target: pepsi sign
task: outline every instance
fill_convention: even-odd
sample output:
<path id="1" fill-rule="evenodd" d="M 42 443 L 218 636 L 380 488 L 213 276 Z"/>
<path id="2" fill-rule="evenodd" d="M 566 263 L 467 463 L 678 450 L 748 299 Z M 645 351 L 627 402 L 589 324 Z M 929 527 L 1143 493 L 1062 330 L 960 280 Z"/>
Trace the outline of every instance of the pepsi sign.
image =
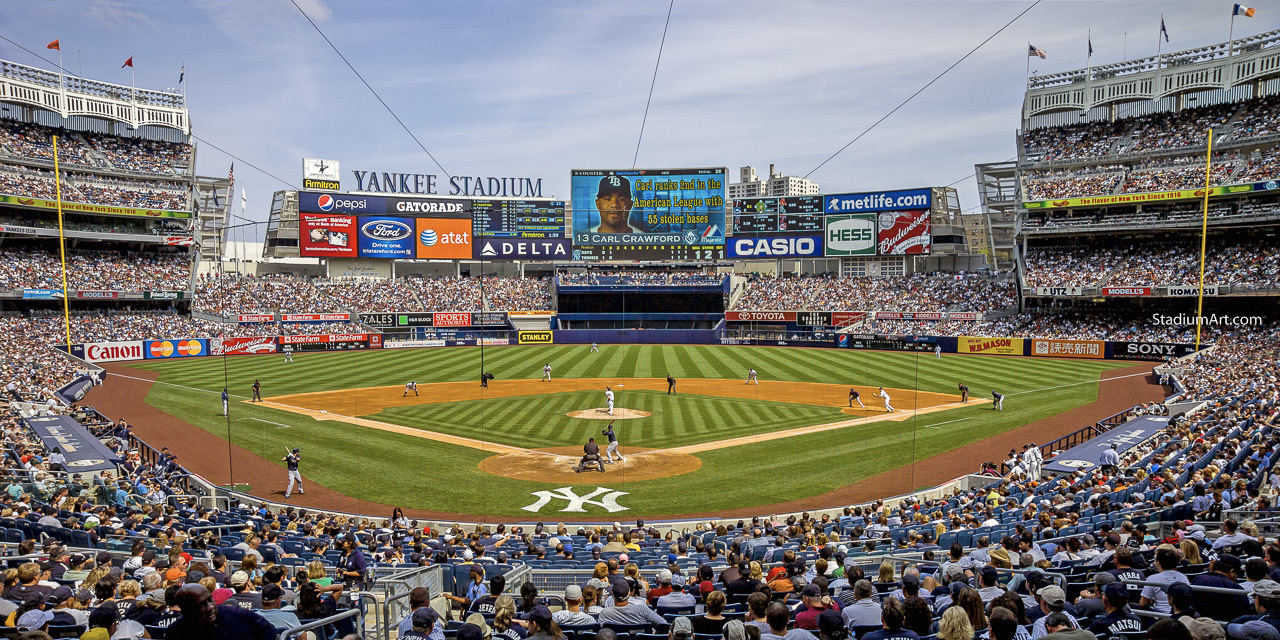
<path id="1" fill-rule="evenodd" d="M 732 237 L 728 244 L 728 258 L 799 258 L 823 256 L 823 240 L 821 236 L 761 236 L 757 237 Z"/>
<path id="2" fill-rule="evenodd" d="M 359 217 L 358 257 L 400 259 L 413 257 L 414 245 L 414 221 L 409 218 L 387 217 Z"/>
<path id="3" fill-rule="evenodd" d="M 377 214 L 385 213 L 386 207 L 383 197 L 356 196 L 341 194 L 304 192 L 299 192 L 299 211 L 313 213 L 334 213 Z"/>

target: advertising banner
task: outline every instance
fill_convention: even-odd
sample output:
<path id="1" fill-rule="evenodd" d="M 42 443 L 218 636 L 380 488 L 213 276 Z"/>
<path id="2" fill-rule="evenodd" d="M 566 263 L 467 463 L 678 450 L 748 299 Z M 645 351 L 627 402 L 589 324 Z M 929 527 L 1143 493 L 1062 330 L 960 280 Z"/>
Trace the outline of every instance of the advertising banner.
<path id="1" fill-rule="evenodd" d="M 1003 338 L 959 336 L 958 341 L 958 352 L 972 354 L 1024 355 L 1024 338 Z"/>
<path id="2" fill-rule="evenodd" d="M 885 212 L 878 214 L 878 250 L 881 255 L 907 255 L 931 253 L 930 210 L 915 210 L 913 211 L 903 211 Z"/>
<path id="3" fill-rule="evenodd" d="M 833 326 L 841 326 L 865 320 L 867 316 L 867 312 L 832 312 L 832 320 Z"/>
<path id="4" fill-rule="evenodd" d="M 76 376 L 73 380 L 55 391 L 55 395 L 66 405 L 71 405 L 82 400 L 88 392 L 93 386 L 93 379 L 86 375 L 81 374 Z"/>
<path id="5" fill-rule="evenodd" d="M 168 236 L 164 238 L 164 245 L 169 246 L 193 246 L 195 243 L 194 238 L 190 236 Z"/>
<path id="6" fill-rule="evenodd" d="M 281 316 L 282 322 L 300 323 L 311 322 L 345 322 L 350 320 L 350 313 L 324 313 L 322 314 L 284 314 Z"/>
<path id="7" fill-rule="evenodd" d="M 1152 292 L 1152 287 L 1102 287 L 1102 294 L 1106 296 L 1150 296 Z"/>
<path id="8" fill-rule="evenodd" d="M 509 338 L 489 338 L 485 337 L 480 339 L 480 344 L 487 346 L 504 346 L 510 344 Z"/>
<path id="9" fill-rule="evenodd" d="M 761 322 L 795 322 L 797 318 L 796 312 L 792 311 L 732 311 L 724 313 L 726 321 Z"/>
<path id="10" fill-rule="evenodd" d="M 275 322 L 275 316 L 272 314 L 242 314 L 237 316 L 238 323 L 243 324 L 270 323 Z"/>
<path id="11" fill-rule="evenodd" d="M 978 312 L 947 312 L 947 320 L 968 321 L 978 321 L 982 319 L 982 314 Z"/>
<path id="12" fill-rule="evenodd" d="M 723 245 L 725 234 L 725 197 L 727 168 L 686 169 L 575 170 L 571 172 L 571 188 L 573 208 L 573 245 L 598 245 Z"/>
<path id="13" fill-rule="evenodd" d="M 911 209 L 930 209 L 932 205 L 932 188 L 894 191 L 828 195 L 824 197 L 824 208 L 827 214 L 885 211 Z"/>
<path id="14" fill-rule="evenodd" d="M 553 331 L 518 331 L 518 344 L 524 345 L 527 344 L 553 344 Z"/>
<path id="15" fill-rule="evenodd" d="M 84 360 L 91 362 L 104 362 L 134 360 L 144 360 L 144 345 L 142 341 L 127 341 L 123 342 L 89 343 L 84 345 L 85 355 Z"/>
<path id="16" fill-rule="evenodd" d="M 1079 471 L 1087 471 L 1099 465 L 1103 451 L 1110 449 L 1114 445 L 1117 452 L 1123 456 L 1125 452 L 1165 430 L 1168 425 L 1169 418 L 1162 416 L 1141 416 L 1059 454 L 1047 461 L 1042 470 L 1048 472 L 1062 474 L 1070 474 Z"/>
<path id="17" fill-rule="evenodd" d="M 1167 295 L 1173 297 L 1195 297 L 1200 295 L 1200 288 L 1197 286 L 1171 286 L 1167 288 Z M 1220 287 L 1216 285 L 1206 285 L 1204 288 L 1204 295 L 1209 296 L 1214 296 L 1219 295 Z"/>
<path id="18" fill-rule="evenodd" d="M 209 354 L 214 356 L 229 355 L 275 353 L 277 349 L 277 341 L 275 336 L 256 337 L 214 338 L 208 340 L 209 346 Z"/>
<path id="19" fill-rule="evenodd" d="M 446 346 L 446 340 L 388 340 L 383 343 L 383 348 L 389 349 L 402 348 L 442 347 Z"/>
<path id="20" fill-rule="evenodd" d="M 300 238 L 299 243 L 300 255 L 304 257 L 357 257 L 356 237 L 358 218 L 354 216 L 300 213 Z"/>
<path id="21" fill-rule="evenodd" d="M 116 464 L 120 459 L 110 448 L 96 438 L 83 426 L 71 417 L 61 415 L 26 418 L 28 424 L 47 449 L 59 448 L 67 461 L 66 472 L 83 474 L 109 470 L 114 471 Z"/>
<path id="22" fill-rule="evenodd" d="M 414 258 L 414 243 L 415 227 L 413 219 L 397 217 L 370 217 L 362 216 L 357 219 L 359 224 L 358 241 L 358 256 L 366 258 L 404 259 Z"/>
<path id="23" fill-rule="evenodd" d="M 1079 198 L 1068 198 L 1052 200 L 1024 202 L 1022 206 L 1026 209 L 1068 208 L 1072 207 L 1146 203 L 1188 199 L 1203 199 L 1205 195 L 1204 188 L 1158 192 L 1124 194 Z M 1276 188 L 1275 182 L 1260 182 L 1258 183 L 1211 187 L 1208 196 L 1236 195 L 1256 191 L 1263 191 Z"/>
<path id="24" fill-rule="evenodd" d="M 299 193 L 299 211 L 310 213 L 343 214 L 362 214 L 379 215 L 388 213 L 384 198 L 376 196 L 360 196 L 343 194 L 313 193 L 304 191 Z"/>
<path id="25" fill-rule="evenodd" d="M 823 237 L 816 235 L 803 236 L 789 235 L 787 236 L 774 236 L 734 237 L 728 241 L 728 258 L 799 258 L 823 256 Z"/>
<path id="26" fill-rule="evenodd" d="M 372 349 L 380 349 L 383 345 L 383 338 L 382 334 L 370 333 L 368 336 L 368 346 Z"/>
<path id="27" fill-rule="evenodd" d="M 77 291 L 75 297 L 79 299 L 104 300 L 109 299 L 119 299 L 119 292 L 115 291 L 107 291 L 95 290 L 91 291 L 81 290 L 82 291 Z"/>
<path id="28" fill-rule="evenodd" d="M 143 299 L 148 300 L 182 300 L 187 298 L 187 292 L 183 291 L 143 291 Z"/>
<path id="29" fill-rule="evenodd" d="M 863 214 L 861 215 L 827 215 L 826 222 L 825 237 L 826 243 L 826 256 L 876 255 L 877 219 L 874 214 Z"/>
<path id="30" fill-rule="evenodd" d="M 1101 359 L 1105 357 L 1105 342 L 1096 340 L 1071 340 L 1049 339 L 1034 339 L 1032 345 L 1032 355 L 1040 356 L 1094 359 Z"/>
<path id="31" fill-rule="evenodd" d="M 941 312 L 907 312 L 885 311 L 877 311 L 875 314 L 875 319 L 880 320 L 929 320 L 933 321 L 942 320 L 944 314 Z"/>
<path id="32" fill-rule="evenodd" d="M 125 216 L 138 216 L 156 218 L 192 218 L 191 212 L 183 211 L 154 210 L 80 203 L 63 201 L 61 209 L 65 212 L 90 213 L 95 214 Z M 52 211 L 56 211 L 58 207 L 56 200 L 48 200 L 8 195 L 0 195 L 0 204 L 5 204 L 45 209 Z"/>
<path id="33" fill-rule="evenodd" d="M 471 259 L 473 255 L 471 221 L 467 219 L 445 218 L 420 218 L 415 218 L 415 257 L 419 259 Z"/>
<path id="34" fill-rule="evenodd" d="M 797 313 L 797 324 L 800 326 L 819 327 L 832 326 L 833 318 L 831 312 L 813 311 L 802 311 Z"/>
<path id="35" fill-rule="evenodd" d="M 1195 344 L 1115 341 L 1110 343 L 1111 349 L 1111 358 L 1116 359 L 1162 361 L 1171 358 L 1178 358 L 1195 353 Z"/>
<path id="36" fill-rule="evenodd" d="M 1083 287 L 1074 286 L 1072 287 L 1034 287 L 1030 288 L 1033 295 L 1042 296 L 1079 296 L 1083 295 Z"/>
<path id="37" fill-rule="evenodd" d="M 208 354 L 208 345 L 206 339 L 178 339 L 170 340 L 146 341 L 145 354 L 146 359 L 165 358 L 178 358 L 204 356 Z"/>
<path id="38" fill-rule="evenodd" d="M 357 334 L 338 334 L 281 336 L 279 338 L 279 343 L 283 345 L 299 345 L 329 343 L 358 342 L 367 342 L 368 334 L 362 333 Z"/>
<path id="39" fill-rule="evenodd" d="M 567 238 L 485 238 L 475 242 L 476 259 L 497 260 L 539 260 L 558 259 L 569 260 L 571 252 L 571 240 Z"/>
<path id="40" fill-rule="evenodd" d="M 468 327 L 472 325 L 470 312 L 438 312 L 433 314 L 433 326 L 440 327 Z"/>
<path id="41" fill-rule="evenodd" d="M 65 293 L 61 290 L 45 289 L 23 289 L 22 299 L 61 299 Z"/>

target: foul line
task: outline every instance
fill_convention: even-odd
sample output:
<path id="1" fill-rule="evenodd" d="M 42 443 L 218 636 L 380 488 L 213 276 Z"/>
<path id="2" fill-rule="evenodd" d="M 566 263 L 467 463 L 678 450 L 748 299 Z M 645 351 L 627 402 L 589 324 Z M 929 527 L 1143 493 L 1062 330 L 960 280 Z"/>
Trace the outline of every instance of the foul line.
<path id="1" fill-rule="evenodd" d="M 1104 382 L 1134 377 L 1143 377 L 1151 375 L 1150 371 L 1141 373 L 1131 374 L 1109 378 L 1103 378 L 1093 381 L 1087 381 L 1067 384 L 1051 387 L 1039 389 L 1017 392 L 1006 394 L 1007 396 L 1020 395 L 1028 393 L 1033 393 L 1089 384 L 1098 384 Z"/>
<path id="2" fill-rule="evenodd" d="M 943 425 L 962 421 L 971 420 L 971 416 L 966 418 L 963 418 L 944 422 L 938 423 L 931 425 L 926 425 L 925 428 L 937 428 Z"/>
<path id="3" fill-rule="evenodd" d="M 258 418 L 248 418 L 251 420 L 262 422 L 270 424 L 277 425 L 277 428 L 293 428 L 293 425 L 288 425 Z"/>

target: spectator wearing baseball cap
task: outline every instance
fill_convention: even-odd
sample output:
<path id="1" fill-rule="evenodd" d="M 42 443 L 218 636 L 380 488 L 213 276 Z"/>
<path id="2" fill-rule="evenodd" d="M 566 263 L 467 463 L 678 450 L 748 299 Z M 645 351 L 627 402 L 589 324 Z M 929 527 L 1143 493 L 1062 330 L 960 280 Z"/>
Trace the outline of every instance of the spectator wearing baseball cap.
<path id="1" fill-rule="evenodd" d="M 696 599 L 692 594 L 685 592 L 686 580 L 684 576 L 680 574 L 671 575 L 671 592 L 658 598 L 655 606 L 665 609 L 672 609 L 694 607 L 697 603 Z"/>
<path id="2" fill-rule="evenodd" d="M 39 609 L 31 609 L 20 616 L 16 622 L 16 626 L 19 633 L 24 633 L 32 631 L 45 631 L 55 616 L 50 612 Z"/>
<path id="3" fill-rule="evenodd" d="M 1211 562 L 1208 573 L 1197 576 L 1191 580 L 1191 585 L 1213 587 L 1240 591 L 1239 595 L 1194 592 L 1192 598 L 1192 605 L 1195 610 L 1202 612 L 1211 612 L 1214 617 L 1223 620 L 1233 620 L 1238 617 L 1250 613 L 1250 606 L 1245 590 L 1237 581 L 1244 576 L 1243 564 L 1235 555 L 1223 554 Z"/>
<path id="4" fill-rule="evenodd" d="M 558 626 L 554 621 L 550 610 L 545 604 L 537 604 L 530 610 L 528 620 L 529 634 L 525 640 L 561 640 L 563 635 Z M 642 605 L 638 605 L 643 608 L 648 609 Z"/>
<path id="5" fill-rule="evenodd" d="M 1036 589 L 1035 595 L 1040 611 L 1045 615 L 1035 621 L 1031 633 L 1031 637 L 1036 640 L 1050 633 L 1047 627 L 1047 620 L 1052 614 L 1061 612 L 1070 624 L 1070 628 L 1079 630 L 1079 624 L 1076 618 L 1065 610 L 1066 604 L 1066 598 L 1064 590 L 1055 584 L 1050 584 Z"/>
<path id="6" fill-rule="evenodd" d="M 1253 620 L 1248 622 L 1228 624 L 1226 629 L 1227 637 L 1233 640 L 1280 640 L 1280 634 L 1274 626 L 1261 620 Z"/>
<path id="7" fill-rule="evenodd" d="M 647 596 L 648 602 L 651 606 L 655 606 L 659 598 L 663 597 L 672 592 L 673 588 L 671 582 L 673 575 L 671 570 L 667 569 L 663 569 L 658 573 L 656 586 L 649 589 Z"/>
<path id="8" fill-rule="evenodd" d="M 74 591 L 70 587 L 60 586 L 51 593 L 48 604 L 52 609 L 54 617 L 51 624 L 72 626 L 76 625 L 81 626 L 88 624 L 88 613 L 71 605 L 76 600 Z"/>
<path id="9" fill-rule="evenodd" d="M 265 618 L 278 630 L 283 630 L 299 626 L 301 623 L 294 612 L 282 610 L 283 588 L 276 584 L 267 584 L 261 592 L 261 609 L 256 611 Z"/>
<path id="10" fill-rule="evenodd" d="M 234 592 L 227 603 L 234 604 L 244 609 L 257 609 L 262 608 L 262 601 L 261 594 L 252 590 L 253 584 L 249 574 L 244 571 L 235 571 L 229 581 L 230 585 Z"/>
<path id="11" fill-rule="evenodd" d="M 583 598 L 583 591 L 579 585 L 568 585 L 564 590 L 565 608 L 553 613 L 553 619 L 559 626 L 578 626 L 595 624 L 595 618 L 581 610 Z"/>
<path id="12" fill-rule="evenodd" d="M 835 607 L 832 599 L 816 584 L 810 583 L 801 590 L 802 609 L 795 614 L 794 627 L 811 631 L 819 631 L 819 616 L 826 611 Z"/>
<path id="13" fill-rule="evenodd" d="M 407 640 L 411 639 L 428 640 L 433 637 L 433 632 L 439 623 L 439 616 L 430 606 L 424 604 L 410 613 L 401 623 L 398 637 Z M 408 622 L 408 629 L 405 628 L 404 622 Z"/>
<path id="14" fill-rule="evenodd" d="M 1090 627 L 1089 631 L 1100 637 L 1120 636 L 1126 632 L 1142 632 L 1142 621 L 1128 610 L 1129 595 L 1125 585 L 1118 583 L 1113 583 L 1106 586 L 1103 591 L 1103 596 L 1106 613 L 1094 619 Z"/>
<path id="15" fill-rule="evenodd" d="M 1253 591 L 1255 615 L 1242 616 L 1233 620 L 1233 624 L 1228 626 L 1227 631 L 1228 637 L 1235 638 L 1243 637 L 1232 631 L 1231 627 L 1240 625 L 1251 620 L 1259 620 L 1280 631 L 1280 584 L 1270 579 L 1264 579 L 1254 583 Z"/>

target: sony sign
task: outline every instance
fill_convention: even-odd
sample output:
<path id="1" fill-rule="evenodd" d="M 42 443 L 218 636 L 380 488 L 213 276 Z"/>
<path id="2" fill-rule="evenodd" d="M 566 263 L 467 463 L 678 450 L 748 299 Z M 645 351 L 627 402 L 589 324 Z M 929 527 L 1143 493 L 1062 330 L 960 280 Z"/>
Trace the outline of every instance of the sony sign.
<path id="1" fill-rule="evenodd" d="M 803 257 L 821 257 L 823 253 L 821 236 L 782 236 L 776 237 L 733 238 L 729 244 L 728 252 L 729 258 L 780 258 Z"/>
<path id="2" fill-rule="evenodd" d="M 485 196 L 542 198 L 542 179 L 521 177 L 457 176 L 450 176 L 448 195 L 463 196 Z M 436 174 L 403 173 L 351 170 L 356 182 L 356 191 L 408 194 L 439 195 L 439 186 Z"/>

